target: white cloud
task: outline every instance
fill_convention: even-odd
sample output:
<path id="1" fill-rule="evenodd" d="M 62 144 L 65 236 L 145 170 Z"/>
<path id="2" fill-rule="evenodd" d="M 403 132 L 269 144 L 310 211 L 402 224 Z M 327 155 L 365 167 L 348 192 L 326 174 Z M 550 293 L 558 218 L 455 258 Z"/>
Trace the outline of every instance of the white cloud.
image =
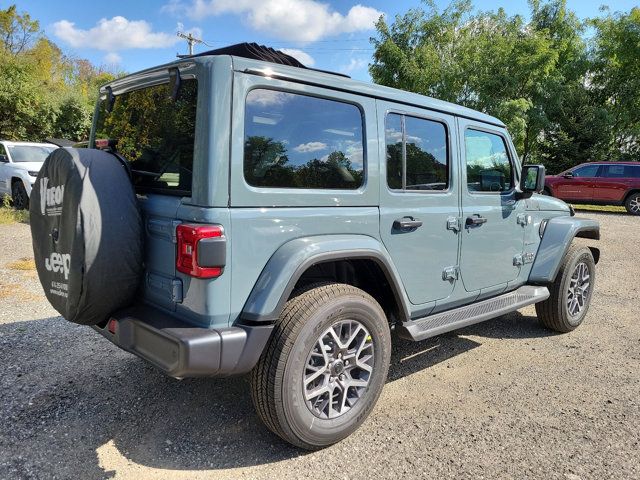
<path id="1" fill-rule="evenodd" d="M 340 72 L 347 74 L 360 70 L 368 66 L 368 59 L 362 58 L 351 58 L 349 64 L 345 65 L 340 68 Z"/>
<path id="2" fill-rule="evenodd" d="M 201 19 L 207 16 L 215 16 L 225 14 L 239 14 L 253 29 L 270 34 L 279 39 L 306 42 L 315 41 L 325 37 L 360 31 L 372 30 L 375 23 L 384 13 L 376 9 L 358 4 L 354 6 L 344 15 L 332 9 L 328 3 L 322 3 L 317 0 L 191 0 L 190 5 L 177 0 L 170 0 L 161 11 L 177 14 L 185 14 L 193 19 Z"/>
<path id="3" fill-rule="evenodd" d="M 299 153 L 308 153 L 323 150 L 327 148 L 326 144 L 322 142 L 308 142 L 308 143 L 297 145 L 293 150 Z"/>
<path id="4" fill-rule="evenodd" d="M 153 48 L 163 48 L 172 46 L 180 40 L 173 34 L 161 32 L 153 32 L 150 24 L 143 20 L 130 20 L 121 16 L 116 16 L 110 19 L 103 18 L 92 28 L 87 30 L 76 28 L 75 24 L 67 20 L 62 20 L 53 24 L 53 32 L 56 37 L 75 48 L 86 47 L 111 52 L 127 49 L 138 48 L 142 49 Z"/>
<path id="5" fill-rule="evenodd" d="M 106 54 L 104 58 L 104 63 L 108 65 L 118 65 L 122 62 L 122 57 L 116 53 L 115 52 L 111 52 L 107 54 Z"/>
<path id="6" fill-rule="evenodd" d="M 185 29 L 184 23 L 178 22 L 177 26 L 176 31 L 181 32 L 185 34 L 190 34 L 194 37 L 202 40 L 203 30 L 197 27 L 193 27 L 189 29 Z"/>
<path id="7" fill-rule="evenodd" d="M 314 58 L 310 55 L 302 50 L 286 48 L 280 49 L 280 51 L 291 56 L 295 58 L 303 64 L 308 67 L 313 66 L 315 62 Z"/>

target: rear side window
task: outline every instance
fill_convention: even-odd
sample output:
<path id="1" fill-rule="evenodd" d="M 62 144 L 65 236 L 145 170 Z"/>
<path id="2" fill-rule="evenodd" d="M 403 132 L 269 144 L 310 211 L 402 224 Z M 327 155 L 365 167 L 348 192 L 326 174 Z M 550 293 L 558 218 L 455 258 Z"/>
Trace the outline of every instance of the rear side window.
<path id="1" fill-rule="evenodd" d="M 607 165 L 603 167 L 603 171 L 602 176 L 610 178 L 636 178 L 640 177 L 640 166 L 630 165 L 619 165 L 615 164 L 613 165 Z"/>
<path id="2" fill-rule="evenodd" d="M 248 184 L 257 187 L 323 189 L 356 189 L 363 185 L 364 179 L 363 122 L 362 112 L 354 105 L 333 100 L 267 89 L 254 89 L 247 94 L 245 114 L 244 162 L 244 177 Z"/>
<path id="3" fill-rule="evenodd" d="M 111 112 L 107 112 L 105 99 L 101 101 L 97 121 L 95 139 L 109 139 L 116 142 L 116 151 L 131 163 L 133 181 L 137 191 L 145 191 L 181 195 L 190 195 L 191 191 L 196 119 L 197 83 L 195 79 L 183 79 L 178 98 L 174 101 L 170 96 L 170 88 L 168 83 L 135 90 L 117 95 Z"/>
<path id="4" fill-rule="evenodd" d="M 448 163 L 447 134 L 445 125 L 439 122 L 420 118 L 396 114 L 387 114 L 385 130 L 387 157 L 387 183 L 390 189 L 397 190 L 448 190 Z"/>
<path id="5" fill-rule="evenodd" d="M 511 190 L 513 183 L 512 167 L 504 139 L 499 135 L 477 130 L 467 129 L 465 133 L 466 164 L 467 174 L 467 189 L 472 192 L 502 192 Z"/>

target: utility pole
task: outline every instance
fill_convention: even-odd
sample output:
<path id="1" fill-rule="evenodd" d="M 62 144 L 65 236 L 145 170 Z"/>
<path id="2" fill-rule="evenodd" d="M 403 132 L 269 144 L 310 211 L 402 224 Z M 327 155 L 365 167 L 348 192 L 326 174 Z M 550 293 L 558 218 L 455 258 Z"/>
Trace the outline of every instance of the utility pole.
<path id="1" fill-rule="evenodd" d="M 189 56 L 193 55 L 193 48 L 195 44 L 205 43 L 200 39 L 194 37 L 191 33 L 185 34 L 181 32 L 177 32 L 177 36 L 186 40 L 188 44 Z M 176 55 L 179 57 L 183 57 L 185 55 Z"/>

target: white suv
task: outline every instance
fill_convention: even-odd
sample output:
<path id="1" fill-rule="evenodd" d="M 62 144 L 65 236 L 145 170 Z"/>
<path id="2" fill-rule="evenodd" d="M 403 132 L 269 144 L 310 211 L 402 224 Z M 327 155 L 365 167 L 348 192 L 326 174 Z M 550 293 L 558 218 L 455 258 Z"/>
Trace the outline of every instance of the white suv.
<path id="1" fill-rule="evenodd" d="M 58 147 L 53 144 L 45 143 L 0 141 L 0 196 L 7 194 L 11 195 L 14 207 L 18 209 L 28 209 L 29 198 L 33 184 L 39 171 L 48 155 Z"/>

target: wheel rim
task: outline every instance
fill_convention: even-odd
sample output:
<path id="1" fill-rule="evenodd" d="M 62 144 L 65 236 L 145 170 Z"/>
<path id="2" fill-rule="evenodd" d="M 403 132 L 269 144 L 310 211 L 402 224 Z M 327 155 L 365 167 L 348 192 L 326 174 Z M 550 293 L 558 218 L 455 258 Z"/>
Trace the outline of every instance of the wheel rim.
<path id="1" fill-rule="evenodd" d="M 590 290 L 590 272 L 586 262 L 581 262 L 577 264 L 571 277 L 567 294 L 567 309 L 570 316 L 575 317 L 579 316 L 584 309 L 588 301 Z"/>
<path id="2" fill-rule="evenodd" d="M 333 324 L 320 335 L 314 344 L 308 356 L 303 373 L 303 393 L 306 405 L 315 416 L 324 419 L 332 419 L 343 415 L 355 406 L 364 394 L 369 384 L 373 372 L 374 362 L 374 343 L 369 331 L 357 320 L 341 320 Z"/>
<path id="3" fill-rule="evenodd" d="M 640 196 L 636 196 L 631 199 L 629 203 L 629 207 L 632 213 L 640 213 Z"/>

